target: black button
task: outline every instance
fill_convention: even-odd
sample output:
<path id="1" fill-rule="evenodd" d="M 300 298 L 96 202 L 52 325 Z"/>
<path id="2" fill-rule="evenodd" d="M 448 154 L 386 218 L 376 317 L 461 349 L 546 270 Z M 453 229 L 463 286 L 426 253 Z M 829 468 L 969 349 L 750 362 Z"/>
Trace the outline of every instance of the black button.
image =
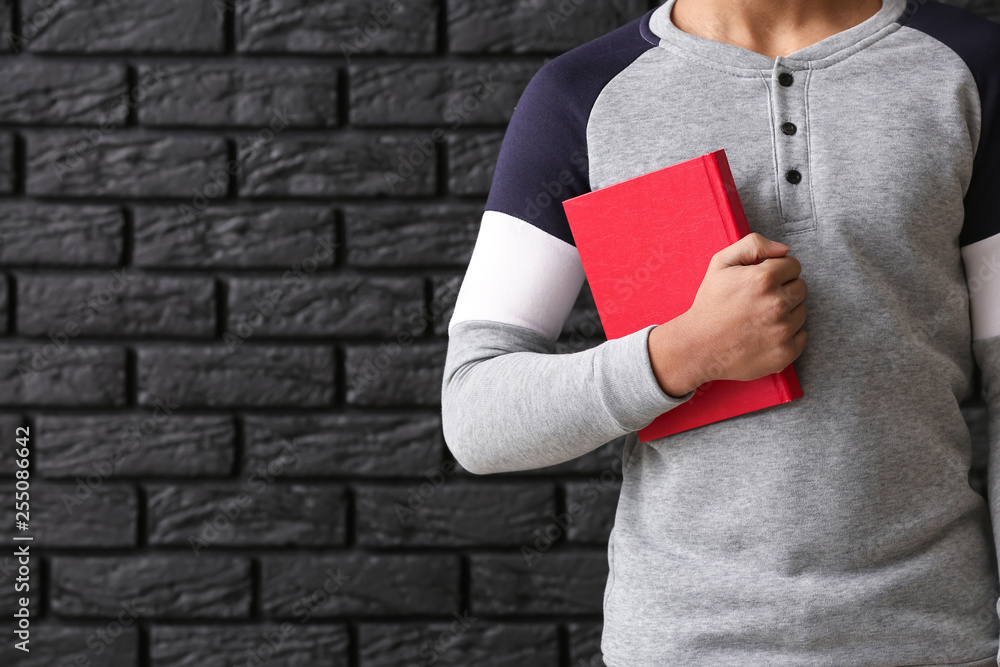
<path id="1" fill-rule="evenodd" d="M 795 134 L 797 131 L 796 125 L 790 122 L 785 122 L 781 127 L 783 133 L 790 136 Z"/>
<path id="2" fill-rule="evenodd" d="M 792 74 L 786 72 L 782 72 L 778 77 L 778 80 L 781 85 L 786 87 L 791 86 L 794 80 Z"/>
<path id="3" fill-rule="evenodd" d="M 802 176 L 800 172 L 796 170 L 792 169 L 786 173 L 786 178 L 790 183 L 794 184 L 798 184 L 802 180 Z"/>

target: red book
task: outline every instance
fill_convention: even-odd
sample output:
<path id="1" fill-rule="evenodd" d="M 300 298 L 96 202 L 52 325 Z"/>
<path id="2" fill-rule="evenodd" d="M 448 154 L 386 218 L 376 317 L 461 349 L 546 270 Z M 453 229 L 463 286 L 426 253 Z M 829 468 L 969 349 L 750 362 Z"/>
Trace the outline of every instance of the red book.
<path id="1" fill-rule="evenodd" d="M 661 324 L 686 312 L 693 302 L 713 255 L 751 232 L 723 149 L 590 192 L 562 202 L 607 339 L 620 338 L 652 324 Z M 661 415 L 638 432 L 641 443 L 793 400 L 803 395 L 792 363 L 782 371 L 750 381 L 719 380 L 702 384 L 689 400 Z"/>

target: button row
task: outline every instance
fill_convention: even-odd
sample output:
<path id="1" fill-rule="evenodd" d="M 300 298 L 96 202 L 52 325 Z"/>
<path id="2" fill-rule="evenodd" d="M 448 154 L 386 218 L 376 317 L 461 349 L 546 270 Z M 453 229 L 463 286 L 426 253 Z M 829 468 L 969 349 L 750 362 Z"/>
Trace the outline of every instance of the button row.
<path id="1" fill-rule="evenodd" d="M 798 170 L 792 169 L 786 172 L 786 180 L 792 184 L 797 184 L 801 182 L 803 176 Z M 778 77 L 778 82 L 785 87 L 789 87 L 794 83 L 794 79 L 793 75 L 787 72 L 782 72 Z M 784 122 L 781 127 L 782 131 L 785 135 L 791 136 L 797 133 L 797 127 L 794 123 L 788 122 Z"/>

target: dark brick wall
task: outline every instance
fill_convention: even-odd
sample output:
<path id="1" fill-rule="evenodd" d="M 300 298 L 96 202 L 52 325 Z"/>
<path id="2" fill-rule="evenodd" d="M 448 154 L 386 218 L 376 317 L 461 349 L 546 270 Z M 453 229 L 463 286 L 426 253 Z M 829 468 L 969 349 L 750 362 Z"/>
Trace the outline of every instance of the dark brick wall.
<path id="1" fill-rule="evenodd" d="M 13 651 L 6 625 L 0 664 L 33 667 L 88 665 L 176 667 L 205 666 L 598 665 L 606 549 L 619 483 L 612 471 L 620 441 L 555 469 L 481 478 L 457 469 L 441 440 L 439 394 L 448 314 L 473 245 L 505 123 L 525 83 L 546 59 L 622 24 L 657 3 L 646 0 L 502 2 L 247 0 L 0 0 L 0 104 L 0 476 L 0 540 L 11 545 L 15 427 L 31 426 L 34 633 L 30 656 Z M 561 351 L 581 350 L 602 340 L 585 292 L 563 335 Z M 14 606 L 14 557 L 0 555 L 0 608 L 9 620 Z M 966 407 L 978 443 L 975 485 L 982 490 L 984 409 L 979 400 Z M 1000 0 L 983 0 L 975 9 L 1000 19 Z M 558 518 L 571 507 L 583 508 L 568 526 Z"/>

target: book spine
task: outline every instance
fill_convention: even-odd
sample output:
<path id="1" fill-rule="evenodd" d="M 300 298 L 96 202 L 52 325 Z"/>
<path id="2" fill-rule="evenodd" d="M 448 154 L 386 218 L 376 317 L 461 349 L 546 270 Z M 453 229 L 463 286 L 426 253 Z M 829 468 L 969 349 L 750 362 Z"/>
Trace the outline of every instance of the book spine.
<path id="1" fill-rule="evenodd" d="M 793 400 L 803 396 L 803 392 L 796 372 L 792 363 L 780 373 L 784 381 L 786 389 L 788 393 L 788 400 Z"/>
<path id="2" fill-rule="evenodd" d="M 715 161 L 719 170 L 728 200 L 738 228 L 741 232 L 740 237 L 746 236 L 750 231 L 747 218 L 744 211 L 725 151 L 721 150 L 714 152 Z"/>
<path id="3" fill-rule="evenodd" d="M 748 224 L 724 150 L 719 150 L 702 157 L 716 201 L 720 216 L 725 224 L 730 243 L 734 243 L 750 233 Z"/>
<path id="4" fill-rule="evenodd" d="M 791 400 L 789 391 L 784 378 L 783 372 L 782 372 L 772 374 L 772 376 L 776 389 L 778 395 L 783 403 Z"/>
<path id="5" fill-rule="evenodd" d="M 787 402 L 803 396 L 797 375 L 791 363 L 787 367 L 778 373 L 772 374 L 778 394 L 781 398 L 782 402 Z"/>

